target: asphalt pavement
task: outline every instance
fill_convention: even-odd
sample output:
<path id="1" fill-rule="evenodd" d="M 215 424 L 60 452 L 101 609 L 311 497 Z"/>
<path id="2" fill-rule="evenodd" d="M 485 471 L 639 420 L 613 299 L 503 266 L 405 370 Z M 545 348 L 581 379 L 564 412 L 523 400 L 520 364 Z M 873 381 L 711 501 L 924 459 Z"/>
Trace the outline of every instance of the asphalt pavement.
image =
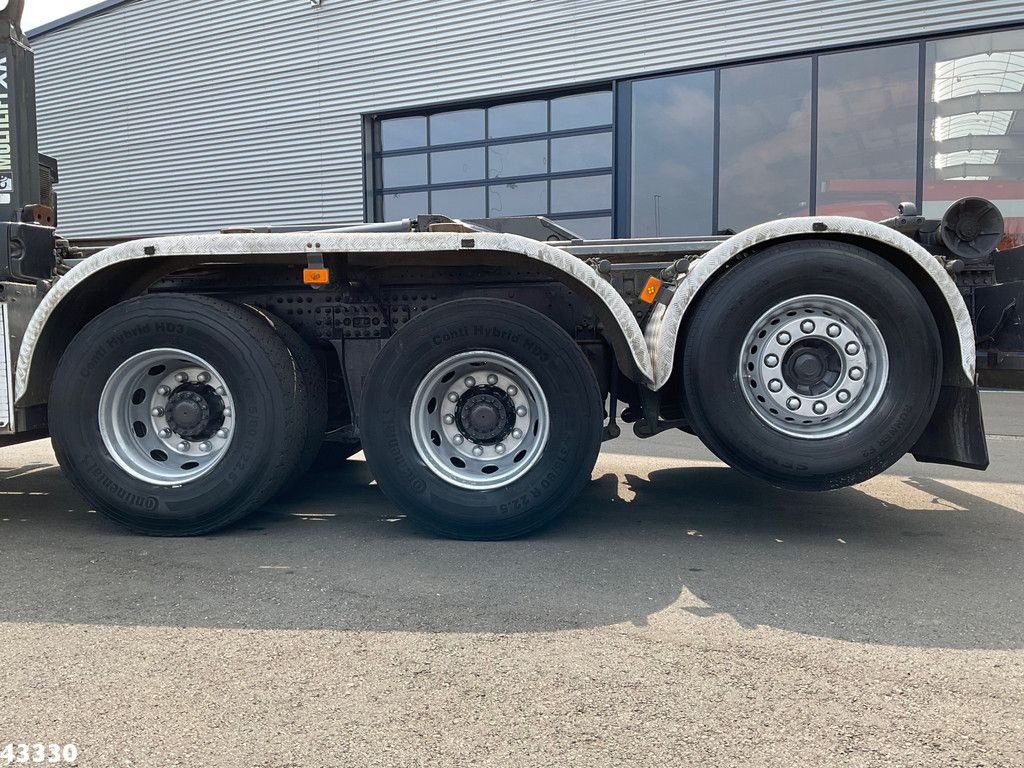
<path id="1" fill-rule="evenodd" d="M 65 481 L 45 441 L 0 450 L 0 744 L 74 743 L 82 766 L 340 767 L 365 766 L 1022 766 L 1024 761 L 1024 393 L 984 393 L 992 466 L 986 473 L 905 460 L 863 485 L 822 495 L 771 490 L 725 467 L 691 437 L 675 432 L 644 441 L 627 436 L 606 444 L 591 485 L 558 524 L 524 540 L 496 543 L 449 542 L 417 531 L 379 492 L 358 455 L 334 475 L 311 477 L 299 491 L 228 532 L 194 540 L 131 537 L 96 515 Z"/>

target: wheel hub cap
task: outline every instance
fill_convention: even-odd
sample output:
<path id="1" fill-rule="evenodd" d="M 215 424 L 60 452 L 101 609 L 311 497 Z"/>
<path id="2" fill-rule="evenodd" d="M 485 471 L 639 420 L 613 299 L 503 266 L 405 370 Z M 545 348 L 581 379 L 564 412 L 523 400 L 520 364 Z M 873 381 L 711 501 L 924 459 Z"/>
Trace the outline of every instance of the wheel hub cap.
<path id="1" fill-rule="evenodd" d="M 166 422 L 171 431 L 181 437 L 192 439 L 201 439 L 212 436 L 223 425 L 224 402 L 209 385 L 194 388 L 190 386 L 180 388 L 170 396 L 166 409 Z"/>
<path id="2" fill-rule="evenodd" d="M 464 435 L 477 444 L 492 445 L 501 441 L 511 432 L 516 419 L 515 406 L 510 397 L 504 392 L 493 387 L 476 387 L 463 394 L 456 406 L 455 416 L 456 422 Z"/>
<path id="3" fill-rule="evenodd" d="M 873 319 L 857 306 L 835 296 L 807 295 L 784 301 L 769 310 L 752 326 L 746 337 L 739 364 L 739 374 L 745 398 L 758 417 L 777 431 L 793 436 L 813 439 L 829 437 L 847 431 L 863 421 L 878 404 L 888 379 L 888 356 L 883 337 Z"/>
<path id="4" fill-rule="evenodd" d="M 793 344 L 783 359 L 782 370 L 783 379 L 786 385 L 806 396 L 821 394 L 832 388 L 842 373 L 842 361 L 834 347 L 828 343 L 817 339 L 807 338 Z"/>

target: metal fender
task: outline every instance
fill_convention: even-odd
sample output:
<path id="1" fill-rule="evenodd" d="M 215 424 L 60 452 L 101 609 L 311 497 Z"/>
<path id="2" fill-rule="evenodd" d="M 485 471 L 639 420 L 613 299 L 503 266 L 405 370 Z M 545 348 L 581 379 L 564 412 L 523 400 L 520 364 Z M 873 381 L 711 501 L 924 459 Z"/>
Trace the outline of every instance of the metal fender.
<path id="1" fill-rule="evenodd" d="M 140 262 L 179 257 L 193 257 L 221 264 L 264 258 L 299 256 L 303 261 L 308 253 L 389 254 L 411 252 L 457 254 L 470 266 L 481 251 L 509 254 L 554 270 L 569 287 L 581 292 L 604 317 L 610 333 L 620 335 L 613 341 L 618 355 L 627 354 L 632 358 L 619 364 L 631 363 L 646 384 L 654 382 L 651 359 L 642 331 L 627 304 L 618 293 L 579 258 L 544 243 L 514 235 L 491 233 L 300 233 L 249 233 L 176 236 L 142 239 L 112 246 L 84 260 L 55 282 L 36 309 L 28 325 L 18 357 L 15 381 L 15 399 L 20 400 L 28 392 L 36 354 L 51 318 L 62 303 L 74 301 L 76 290 L 87 284 L 93 285 L 127 262 Z"/>
<path id="2" fill-rule="evenodd" d="M 659 305 L 655 310 L 645 334 L 654 368 L 654 390 L 666 384 L 673 370 L 679 330 L 686 315 L 703 287 L 735 257 L 755 246 L 767 244 L 774 240 L 804 235 L 826 238 L 837 235 L 861 240 L 864 245 L 871 247 L 866 241 L 874 241 L 899 250 L 909 256 L 938 287 L 949 308 L 958 336 L 961 366 L 968 380 L 973 383 L 975 375 L 975 339 L 970 313 L 954 281 L 947 273 L 939 259 L 914 241 L 894 230 L 879 224 L 855 218 L 834 216 L 781 219 L 747 229 L 721 243 L 697 260 L 680 284 L 667 305 Z"/>

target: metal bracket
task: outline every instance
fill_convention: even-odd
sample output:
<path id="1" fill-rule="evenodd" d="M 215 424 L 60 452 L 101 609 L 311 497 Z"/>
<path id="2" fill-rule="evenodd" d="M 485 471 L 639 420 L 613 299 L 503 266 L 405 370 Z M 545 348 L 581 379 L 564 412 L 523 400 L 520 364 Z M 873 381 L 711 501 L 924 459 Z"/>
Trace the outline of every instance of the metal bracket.
<path id="1" fill-rule="evenodd" d="M 316 242 L 315 247 L 311 244 L 307 246 L 306 259 L 307 257 L 307 264 L 310 269 L 325 269 L 325 265 L 323 253 L 319 249 L 320 244 Z"/>
<path id="2" fill-rule="evenodd" d="M 634 433 L 637 437 L 644 438 L 652 437 L 664 431 L 690 426 L 686 419 L 677 419 L 663 420 L 659 418 L 660 406 L 660 392 L 654 392 L 644 387 L 640 387 L 640 391 L 642 415 L 635 422 L 633 426 Z"/>
<path id="3" fill-rule="evenodd" d="M 620 436 L 621 430 L 617 423 L 618 397 L 618 368 L 613 356 L 609 360 L 608 372 L 609 376 L 609 389 L 608 424 L 604 427 L 602 440 L 604 441 L 616 438 Z"/>
<path id="4" fill-rule="evenodd" d="M 663 283 L 652 304 L 661 304 L 667 306 L 670 302 L 675 292 L 675 288 L 671 286 L 667 283 Z"/>
<path id="5" fill-rule="evenodd" d="M 303 272 L 303 282 L 307 285 L 315 290 L 321 289 L 330 284 L 330 270 L 326 267 L 323 253 L 319 249 L 321 243 L 308 243 L 306 253 L 307 267 Z M 313 248 L 317 250 L 308 250 Z"/>

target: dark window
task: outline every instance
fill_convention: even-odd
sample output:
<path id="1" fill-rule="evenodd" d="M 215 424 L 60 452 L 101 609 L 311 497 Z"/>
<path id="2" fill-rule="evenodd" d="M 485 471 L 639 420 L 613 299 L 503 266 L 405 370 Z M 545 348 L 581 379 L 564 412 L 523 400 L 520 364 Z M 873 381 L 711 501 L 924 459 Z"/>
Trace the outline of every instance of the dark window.
<path id="1" fill-rule="evenodd" d="M 426 119 L 422 117 L 410 117 L 390 119 L 381 121 L 381 148 L 386 151 L 426 146 L 427 142 L 427 126 Z"/>
<path id="2" fill-rule="evenodd" d="M 548 182 L 544 181 L 492 185 L 489 189 L 489 216 L 496 216 L 535 215 L 545 213 L 547 209 Z"/>
<path id="3" fill-rule="evenodd" d="M 548 173 L 548 144 L 546 140 L 528 142 L 494 145 L 489 148 L 489 178 L 506 178 L 530 175 L 544 174 Z"/>
<path id="4" fill-rule="evenodd" d="M 721 74 L 720 115 L 719 227 L 738 231 L 755 224 L 777 218 L 807 214 L 810 195 L 811 94 L 811 60 L 805 58 L 724 69 Z"/>
<path id="5" fill-rule="evenodd" d="M 1012 31 L 930 41 L 926 47 L 926 106 L 925 175 L 923 189 L 923 214 L 938 219 L 952 202 L 969 195 L 991 199 L 1003 213 L 1006 233 L 1001 247 L 1024 245 L 1024 37 L 1020 31 Z"/>
<path id="6" fill-rule="evenodd" d="M 570 171 L 609 167 L 612 165 L 612 134 L 606 131 L 601 133 L 580 135 L 551 139 L 551 172 Z"/>
<path id="7" fill-rule="evenodd" d="M 632 86 L 631 201 L 632 235 L 640 236 L 693 235 L 710 233 L 712 222 L 713 152 L 714 146 L 714 76 L 712 71 L 633 82 Z"/>
<path id="8" fill-rule="evenodd" d="M 595 93 L 572 95 L 551 100 L 551 130 L 555 131 L 612 124 L 612 95 L 609 91 Z"/>
<path id="9" fill-rule="evenodd" d="M 480 109 L 473 109 L 435 114 L 430 117 L 430 142 L 432 146 L 443 144 L 468 142 L 482 140 L 484 136 L 484 111 Z"/>
<path id="10" fill-rule="evenodd" d="M 386 157 L 382 160 L 383 178 L 384 186 L 388 188 L 414 186 L 427 184 L 427 157 L 424 153 L 414 155 L 401 155 Z"/>
<path id="11" fill-rule="evenodd" d="M 548 129 L 547 111 L 548 106 L 546 101 L 533 101 L 509 104 L 492 107 L 488 110 L 488 132 L 490 138 L 497 138 L 530 134 L 545 133 Z"/>
<path id="12" fill-rule="evenodd" d="M 486 217 L 486 188 L 482 186 L 435 189 L 431 191 L 431 212 L 445 215 L 456 218 L 470 219 Z"/>
<path id="13" fill-rule="evenodd" d="M 427 191 L 394 193 L 386 193 L 382 196 L 384 219 L 390 221 L 414 217 L 428 210 Z"/>
<path id="14" fill-rule="evenodd" d="M 612 168 L 611 91 L 604 91 L 497 105 L 484 109 L 459 109 L 422 116 L 380 119 L 376 133 L 380 145 L 375 148 L 375 215 L 382 219 L 396 219 L 427 212 L 461 218 L 481 218 L 486 216 L 553 215 L 581 222 L 579 226 L 608 237 L 612 212 Z"/>
<path id="15" fill-rule="evenodd" d="M 611 175 L 606 175 L 575 178 L 560 178 L 551 180 L 551 213 L 559 213 L 587 210 L 599 210 L 611 208 Z"/>
<path id="16" fill-rule="evenodd" d="M 816 213 L 850 215 L 877 221 L 895 215 L 900 201 L 914 201 L 916 194 L 919 45 L 904 45 L 821 56 L 819 60 L 818 89 L 817 188 Z"/>
<path id="17" fill-rule="evenodd" d="M 433 184 L 484 179 L 484 147 L 478 147 L 431 153 L 431 180 Z"/>

